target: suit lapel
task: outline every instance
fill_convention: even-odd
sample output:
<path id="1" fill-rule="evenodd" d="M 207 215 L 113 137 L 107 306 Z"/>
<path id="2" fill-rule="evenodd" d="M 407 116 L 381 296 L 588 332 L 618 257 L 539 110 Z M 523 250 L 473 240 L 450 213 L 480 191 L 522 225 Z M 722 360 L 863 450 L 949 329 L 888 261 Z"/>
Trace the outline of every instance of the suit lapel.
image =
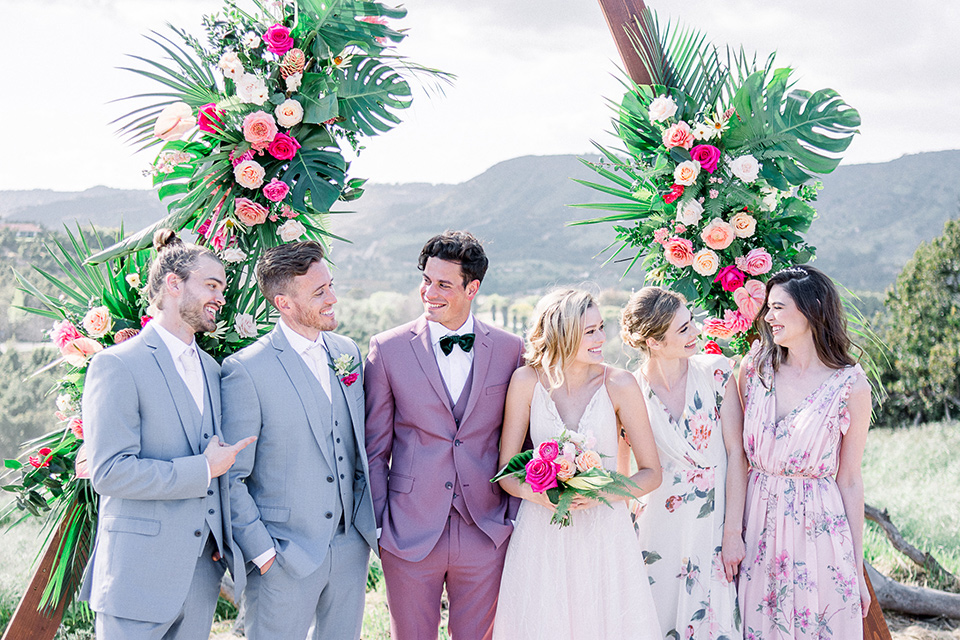
<path id="1" fill-rule="evenodd" d="M 301 401 L 305 411 L 309 426 L 318 444 L 325 461 L 330 468 L 334 468 L 333 454 L 329 449 L 329 444 L 322 416 L 330 413 L 329 401 L 323 398 L 318 398 L 318 394 L 314 393 L 306 377 L 309 372 L 305 367 L 302 356 L 289 344 L 278 324 L 271 334 L 271 339 L 282 367 L 290 379 Z M 325 409 L 326 413 L 321 413 Z"/>
<path id="2" fill-rule="evenodd" d="M 188 396 L 187 388 L 174 363 L 170 352 L 155 329 L 148 324 L 145 328 L 143 340 L 151 350 L 157 362 L 169 391 L 173 399 L 181 425 L 194 453 L 200 453 L 199 430 L 195 425 L 191 409 L 195 409 L 195 404 L 192 398 Z"/>
<path id="3" fill-rule="evenodd" d="M 461 421 L 461 425 L 465 424 L 470 414 L 478 402 L 484 388 L 485 379 L 490 365 L 493 351 L 493 343 L 490 337 L 488 328 L 474 317 L 474 327 L 475 339 L 474 346 L 473 375 L 469 398 Z"/>
<path id="4" fill-rule="evenodd" d="M 338 376 L 332 374 L 331 378 L 332 388 L 335 388 L 334 385 L 339 385 L 347 402 L 348 411 L 354 428 L 354 432 L 356 440 L 359 446 L 364 446 L 364 435 L 362 429 L 364 415 L 359 415 L 351 399 L 352 392 L 350 387 L 345 386 Z M 340 349 L 340 341 L 336 339 L 326 331 L 323 335 L 324 342 L 330 355 L 331 361 L 334 361 L 345 353 Z"/>
<path id="5" fill-rule="evenodd" d="M 209 363 L 205 364 L 202 350 L 200 360 L 207 388 L 206 391 L 209 397 L 213 415 L 214 433 L 220 436 L 221 432 L 221 409 L 219 393 L 213 393 L 213 389 L 218 388 L 220 383 L 219 374 Z"/>
<path id="6" fill-rule="evenodd" d="M 414 334 L 411 340 L 411 345 L 418 361 L 429 381 L 443 404 L 452 414 L 452 410 L 449 404 L 447 391 L 442 379 L 430 339 L 430 332 L 425 317 L 421 317 L 413 329 Z"/>

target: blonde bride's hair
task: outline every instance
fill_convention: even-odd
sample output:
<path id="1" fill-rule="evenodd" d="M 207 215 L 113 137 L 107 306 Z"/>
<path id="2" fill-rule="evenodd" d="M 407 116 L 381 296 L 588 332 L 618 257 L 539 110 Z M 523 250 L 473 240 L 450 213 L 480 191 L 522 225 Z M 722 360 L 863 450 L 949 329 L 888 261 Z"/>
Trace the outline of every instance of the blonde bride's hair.
<path id="1" fill-rule="evenodd" d="M 580 347 L 584 326 L 584 315 L 589 308 L 598 306 L 592 295 L 582 290 L 566 289 L 551 292 L 539 301 L 534 312 L 534 321 L 527 338 L 528 345 L 525 355 L 527 364 L 544 372 L 551 389 L 561 387 L 564 381 L 563 369 L 575 356 Z"/>

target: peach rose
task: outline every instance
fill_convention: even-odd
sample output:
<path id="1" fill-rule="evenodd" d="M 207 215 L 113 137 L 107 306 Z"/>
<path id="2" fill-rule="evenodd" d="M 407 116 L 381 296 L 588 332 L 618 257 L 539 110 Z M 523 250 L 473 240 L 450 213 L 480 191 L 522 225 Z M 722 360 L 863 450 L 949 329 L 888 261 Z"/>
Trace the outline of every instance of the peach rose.
<path id="1" fill-rule="evenodd" d="M 304 112 L 302 105 L 299 101 L 292 99 L 288 99 L 277 106 L 274 112 L 276 117 L 277 122 L 281 127 L 289 128 L 299 124 L 302 120 Z"/>
<path id="2" fill-rule="evenodd" d="M 576 463 L 565 457 L 560 457 L 554 460 L 557 467 L 557 472 L 556 476 L 558 480 L 563 481 L 568 480 L 574 476 L 577 470 Z"/>
<path id="3" fill-rule="evenodd" d="M 140 330 L 133 328 L 125 328 L 118 331 L 114 334 L 114 344 L 119 344 L 134 337 L 140 333 Z"/>
<path id="4" fill-rule="evenodd" d="M 234 174 L 236 182 L 245 188 L 254 189 L 258 189 L 262 186 L 265 176 L 265 170 L 260 164 L 253 160 L 245 160 L 234 167 Z"/>
<path id="5" fill-rule="evenodd" d="M 198 123 L 190 106 L 183 102 L 175 102 L 166 106 L 156 118 L 153 134 L 166 141 L 178 140 Z"/>
<path id="6" fill-rule="evenodd" d="M 252 145 L 256 149 L 263 149 L 275 138 L 278 132 L 277 126 L 273 116 L 263 111 L 255 111 L 244 117 L 242 127 L 244 139 Z"/>
<path id="7" fill-rule="evenodd" d="M 733 226 L 736 237 L 741 238 L 748 238 L 754 235 L 757 222 L 755 218 L 745 211 L 740 211 L 730 220 L 730 224 Z"/>
<path id="8" fill-rule="evenodd" d="M 693 147 L 694 138 L 691 130 L 688 124 L 682 121 L 671 126 L 664 131 L 662 138 L 664 145 L 669 149 L 675 147 L 681 147 L 689 150 Z"/>
<path id="9" fill-rule="evenodd" d="M 695 272 L 701 275 L 706 276 L 712 275 L 716 273 L 719 267 L 719 258 L 715 252 L 709 249 L 702 249 L 695 254 L 693 258 L 693 262 L 692 266 Z"/>
<path id="10" fill-rule="evenodd" d="M 735 230 L 731 225 L 720 218 L 714 218 L 705 226 L 701 232 L 700 237 L 709 248 L 716 250 L 723 250 L 730 246 L 735 237 Z"/>
<path id="11" fill-rule="evenodd" d="M 61 349 L 61 354 L 66 362 L 71 365 L 78 368 L 85 366 L 90 357 L 101 351 L 103 347 L 100 343 L 90 338 L 81 337 L 75 339 L 64 345 Z"/>
<path id="12" fill-rule="evenodd" d="M 82 324 L 88 335 L 94 338 L 99 338 L 104 336 L 113 327 L 113 322 L 108 309 L 104 306 L 100 306 L 89 310 L 82 320 Z"/>
<path id="13" fill-rule="evenodd" d="M 742 286 L 733 292 L 734 299 L 740 313 L 752 321 L 755 318 L 761 307 L 765 298 L 765 285 L 758 280 L 750 279 L 745 282 Z"/>
<path id="14" fill-rule="evenodd" d="M 705 335 L 716 338 L 729 338 L 733 333 L 730 327 L 727 326 L 724 321 L 718 318 L 708 318 L 703 324 L 702 333 Z"/>
<path id="15" fill-rule="evenodd" d="M 687 186 L 693 185 L 699 175 L 700 167 L 699 163 L 692 161 L 684 161 L 677 165 L 674 174 L 675 183 L 680 185 Z"/>
<path id="16" fill-rule="evenodd" d="M 580 471 L 585 472 L 595 468 L 602 468 L 602 460 L 599 454 L 592 450 L 586 450 L 577 457 L 576 462 L 576 466 Z"/>
<path id="17" fill-rule="evenodd" d="M 247 226 L 252 226 L 264 223 L 268 215 L 268 209 L 246 198 L 236 198 L 235 203 L 235 211 L 237 218 Z"/>
<path id="18" fill-rule="evenodd" d="M 664 253 L 664 258 L 671 264 L 677 267 L 682 268 L 687 267 L 693 264 L 694 257 L 692 241 L 686 239 L 673 237 L 663 243 Z"/>

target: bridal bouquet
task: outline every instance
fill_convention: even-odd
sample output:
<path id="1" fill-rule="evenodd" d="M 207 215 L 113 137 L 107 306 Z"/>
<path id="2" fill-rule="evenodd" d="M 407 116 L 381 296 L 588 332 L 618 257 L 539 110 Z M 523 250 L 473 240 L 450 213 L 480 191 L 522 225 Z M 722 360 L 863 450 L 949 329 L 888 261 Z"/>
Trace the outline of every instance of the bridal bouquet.
<path id="1" fill-rule="evenodd" d="M 496 482 L 505 477 L 513 476 L 530 485 L 534 492 L 545 493 L 556 507 L 550 522 L 563 527 L 572 524 L 569 509 L 574 498 L 578 495 L 598 500 L 612 507 L 603 494 L 608 493 L 633 497 L 628 488 L 635 485 L 629 478 L 617 472 L 604 469 L 601 454 L 592 449 L 596 441 L 589 432 L 583 434 L 564 429 L 559 437 L 543 441 L 535 450 L 524 451 L 512 457 L 504 467 L 490 482 Z"/>
<path id="2" fill-rule="evenodd" d="M 616 255 L 629 248 L 637 250 L 626 270 L 640 261 L 648 280 L 681 293 L 709 314 L 703 332 L 713 338 L 732 339 L 733 349 L 743 354 L 748 346 L 744 338 L 765 298 L 765 280 L 771 272 L 810 260 L 816 250 L 802 238 L 817 214 L 811 205 L 820 186 L 814 176 L 833 171 L 860 124 L 860 115 L 830 88 L 812 92 L 793 89 L 792 68 L 773 68 L 773 55 L 762 68 L 741 53 L 728 52 L 725 63 L 703 35 L 693 31 L 674 34 L 668 26 L 662 35 L 651 12 L 639 20 L 638 50 L 652 81 L 648 86 L 629 82 L 614 121 L 615 133 L 626 148 L 618 153 L 597 145 L 603 155 L 599 162 L 581 160 L 612 185 L 578 181 L 618 200 L 577 206 L 606 210 L 615 214 L 572 224 L 614 223 Z"/>

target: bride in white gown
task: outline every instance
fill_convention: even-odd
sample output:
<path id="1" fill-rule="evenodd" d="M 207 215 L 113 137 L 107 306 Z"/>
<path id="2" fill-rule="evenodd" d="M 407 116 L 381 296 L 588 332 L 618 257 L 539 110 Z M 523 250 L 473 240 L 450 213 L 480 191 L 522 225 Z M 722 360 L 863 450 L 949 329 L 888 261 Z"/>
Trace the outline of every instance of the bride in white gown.
<path id="1" fill-rule="evenodd" d="M 555 509 L 544 493 L 537 493 L 513 476 L 500 480 L 503 490 L 523 499 L 507 551 L 493 635 L 494 640 L 658 640 L 662 638 L 641 551 L 623 496 L 606 495 L 612 506 L 578 496 L 571 507 L 571 525 L 563 528 L 549 522 Z M 515 372 L 508 389 L 500 455 L 501 466 L 522 450 L 528 427 L 534 447 L 568 429 L 596 442 L 592 447 L 602 455 L 605 468 L 616 469 L 618 437 L 621 426 L 632 444 L 639 471 L 632 475 L 636 497 L 654 490 L 661 482 L 660 466 L 641 391 L 634 377 L 627 372 L 604 365 L 601 350 L 605 337 L 602 318 L 595 300 L 587 292 L 568 290 L 548 294 L 538 305 L 527 354 L 528 365 Z"/>

